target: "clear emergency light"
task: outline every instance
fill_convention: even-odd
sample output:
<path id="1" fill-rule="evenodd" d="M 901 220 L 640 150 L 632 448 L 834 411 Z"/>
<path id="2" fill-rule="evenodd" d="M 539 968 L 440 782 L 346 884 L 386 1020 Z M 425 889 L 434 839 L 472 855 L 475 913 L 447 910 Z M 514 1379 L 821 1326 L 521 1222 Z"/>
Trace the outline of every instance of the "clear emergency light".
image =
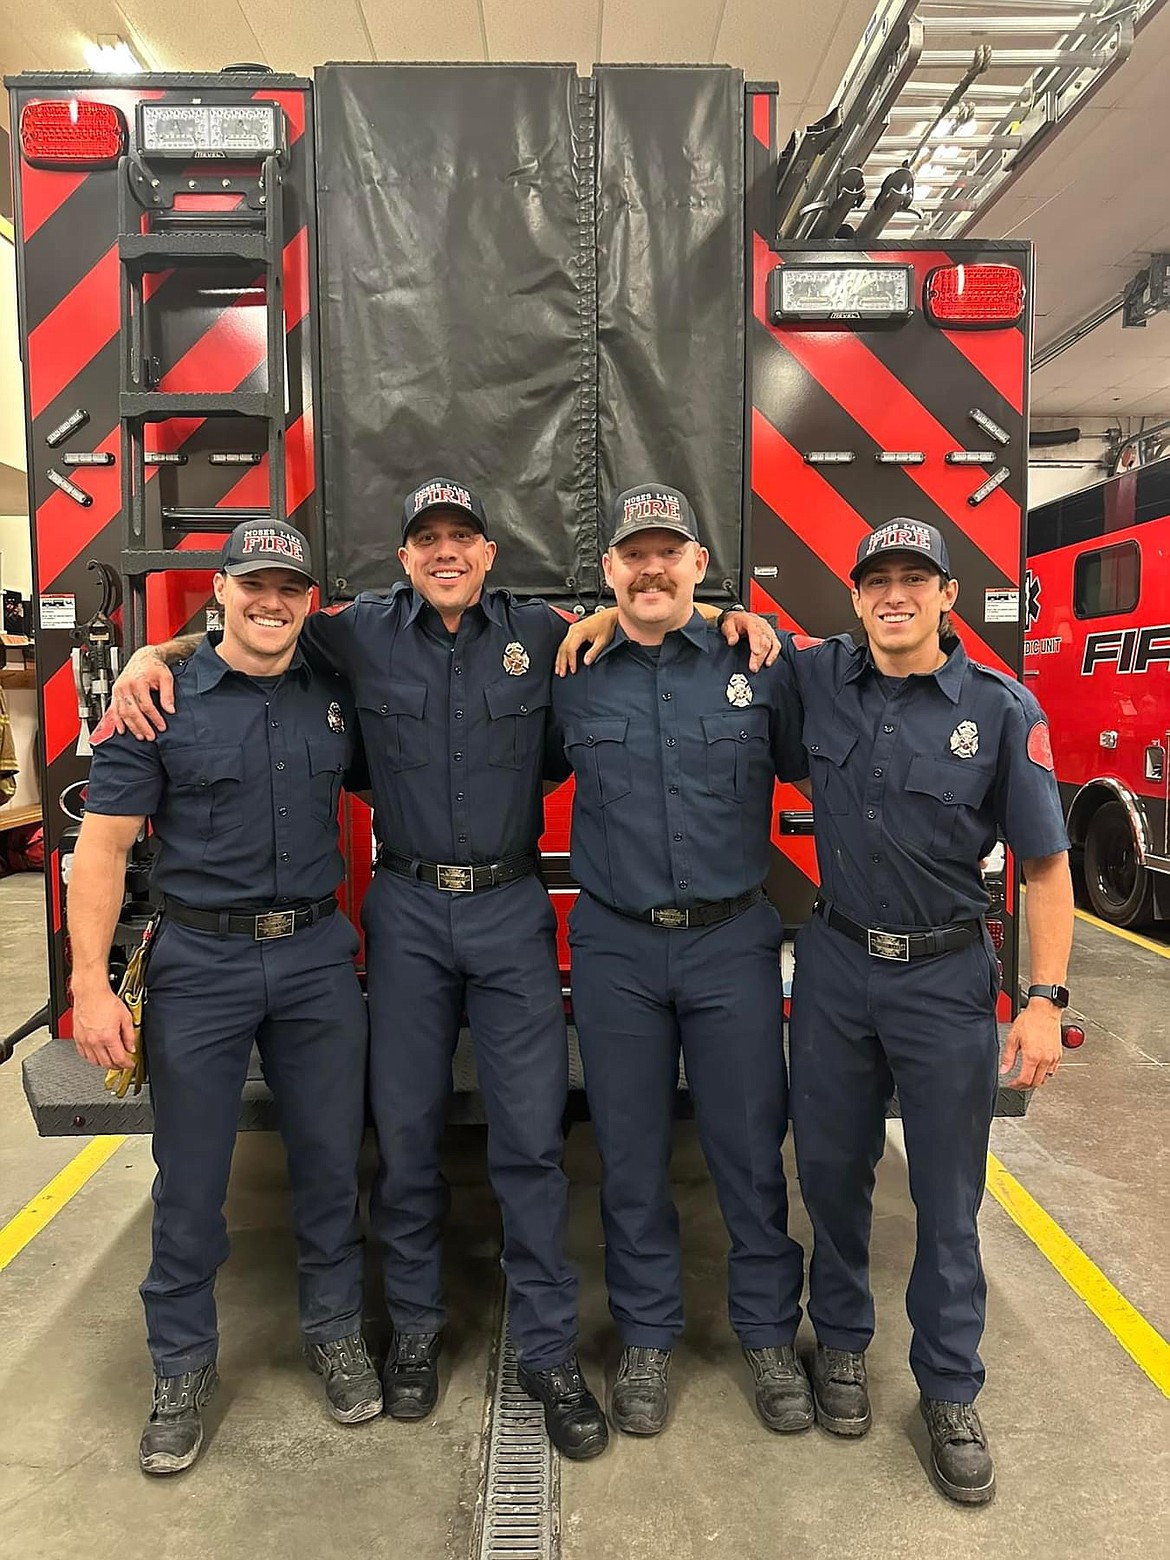
<path id="1" fill-rule="evenodd" d="M 19 126 L 19 141 L 23 157 L 30 165 L 39 167 L 90 168 L 112 165 L 117 162 L 125 147 L 126 126 L 121 112 L 111 104 L 74 98 L 28 102 L 22 109 Z"/>
<path id="2" fill-rule="evenodd" d="M 178 103 L 170 102 L 154 103 L 142 102 L 137 105 L 137 142 L 139 154 L 146 158 L 177 158 L 187 161 L 205 158 L 255 162 L 280 152 L 283 144 L 283 119 L 277 104 L 268 101 L 228 104 Z"/>
<path id="3" fill-rule="evenodd" d="M 768 316 L 773 323 L 833 321 L 871 323 L 908 319 L 913 312 L 911 266 L 896 264 L 847 263 L 834 265 L 786 264 L 775 268 L 768 274 Z"/>
<path id="4" fill-rule="evenodd" d="M 1024 276 L 1015 266 L 1003 264 L 961 264 L 936 268 L 928 275 L 924 290 L 924 310 L 932 323 L 949 328 L 1000 328 L 1014 325 L 1023 315 L 1026 291 Z"/>

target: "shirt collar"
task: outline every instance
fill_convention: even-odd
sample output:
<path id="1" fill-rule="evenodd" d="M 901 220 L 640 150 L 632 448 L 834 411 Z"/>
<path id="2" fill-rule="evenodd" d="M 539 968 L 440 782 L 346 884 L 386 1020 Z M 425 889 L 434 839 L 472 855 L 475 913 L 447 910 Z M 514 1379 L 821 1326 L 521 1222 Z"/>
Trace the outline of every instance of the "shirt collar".
<path id="1" fill-rule="evenodd" d="M 481 593 L 480 601 L 476 605 L 481 607 L 486 618 L 498 627 L 507 627 L 504 605 L 509 593 L 505 591 L 489 590 L 485 588 Z M 410 591 L 412 599 L 406 615 L 407 624 L 414 624 L 425 607 L 429 605 L 418 591 L 408 584 L 399 582 L 391 591 L 391 597 L 403 591 Z M 474 611 L 474 606 L 465 610 Z"/>
<path id="2" fill-rule="evenodd" d="M 691 642 L 694 646 L 705 653 L 709 652 L 710 644 L 707 621 L 696 609 L 687 623 L 676 631 Z M 624 631 L 619 622 L 615 627 L 613 637 L 603 651 L 595 658 L 597 662 L 621 646 L 637 644 Z"/>
<path id="3" fill-rule="evenodd" d="M 968 663 L 964 648 L 956 637 L 942 641 L 942 649 L 947 658 L 942 665 L 929 674 L 953 705 L 959 702 L 964 673 Z M 855 661 L 843 679 L 846 683 L 856 681 L 865 671 L 877 672 L 868 643 L 855 648 Z"/>
<path id="4" fill-rule="evenodd" d="M 221 629 L 208 633 L 188 661 L 195 678 L 196 691 L 202 693 L 215 688 L 226 674 L 231 673 L 246 678 L 250 674 L 237 672 L 217 652 L 217 647 L 222 641 L 223 635 Z M 307 682 L 312 673 L 297 643 L 286 672 L 296 673 L 303 682 Z"/>

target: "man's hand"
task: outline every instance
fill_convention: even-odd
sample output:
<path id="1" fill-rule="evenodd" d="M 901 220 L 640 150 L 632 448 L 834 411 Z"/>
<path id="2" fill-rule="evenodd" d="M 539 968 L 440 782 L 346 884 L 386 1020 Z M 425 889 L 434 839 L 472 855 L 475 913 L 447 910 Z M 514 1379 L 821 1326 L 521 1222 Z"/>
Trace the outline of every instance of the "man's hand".
<path id="1" fill-rule="evenodd" d="M 74 992 L 74 1043 L 79 1054 L 85 1061 L 105 1069 L 120 1069 L 131 1066 L 135 1061 L 133 1020 L 128 1009 L 112 989 L 98 989 L 81 999 Z"/>
<path id="2" fill-rule="evenodd" d="M 587 617 L 578 619 L 570 624 L 558 650 L 555 665 L 556 676 L 560 677 L 577 671 L 577 657 L 582 645 L 587 646 L 582 665 L 590 665 L 612 640 L 617 623 L 618 613 L 615 607 L 601 609 Z"/>
<path id="3" fill-rule="evenodd" d="M 743 610 L 734 610 L 726 613 L 722 619 L 722 632 L 729 645 L 735 645 L 745 636 L 750 647 L 749 670 L 755 673 L 765 666 L 773 664 L 780 652 L 780 642 L 775 632 L 763 617 Z"/>
<path id="4" fill-rule="evenodd" d="M 1000 1066 L 1000 1075 L 1006 1077 L 1019 1062 L 1019 1075 L 1005 1086 L 1018 1089 L 1043 1086 L 1058 1070 L 1062 1055 L 1061 1014 L 1056 1005 L 1042 998 L 1032 998 L 1019 1013 L 1008 1034 Z"/>
<path id="5" fill-rule="evenodd" d="M 166 730 L 166 721 L 151 695 L 157 689 L 162 707 L 167 713 L 174 713 L 174 680 L 170 668 L 153 647 L 145 646 L 133 654 L 114 683 L 110 708 L 119 734 L 129 730 L 137 739 L 153 741 L 157 730 Z"/>

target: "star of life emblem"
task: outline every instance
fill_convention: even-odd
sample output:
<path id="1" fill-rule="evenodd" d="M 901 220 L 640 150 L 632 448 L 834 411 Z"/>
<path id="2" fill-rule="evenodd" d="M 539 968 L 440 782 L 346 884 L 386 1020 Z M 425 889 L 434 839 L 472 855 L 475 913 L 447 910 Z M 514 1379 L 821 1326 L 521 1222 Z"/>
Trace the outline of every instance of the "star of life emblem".
<path id="1" fill-rule="evenodd" d="M 505 671 L 511 676 L 523 676 L 530 668 L 530 658 L 524 646 L 519 641 L 513 641 L 506 645 L 503 655 L 502 664 Z"/>
<path id="2" fill-rule="evenodd" d="M 338 734 L 345 733 L 345 724 L 341 707 L 338 702 L 330 702 L 326 714 L 327 723 L 331 731 Z"/>
<path id="3" fill-rule="evenodd" d="M 742 674 L 734 674 L 730 679 L 726 689 L 726 698 L 731 705 L 742 708 L 751 704 L 754 696 L 752 688 L 746 676 Z"/>
<path id="4" fill-rule="evenodd" d="M 978 750 L 979 744 L 978 728 L 973 721 L 965 720 L 958 724 L 950 737 L 950 749 L 957 757 L 966 759 L 974 756 Z"/>

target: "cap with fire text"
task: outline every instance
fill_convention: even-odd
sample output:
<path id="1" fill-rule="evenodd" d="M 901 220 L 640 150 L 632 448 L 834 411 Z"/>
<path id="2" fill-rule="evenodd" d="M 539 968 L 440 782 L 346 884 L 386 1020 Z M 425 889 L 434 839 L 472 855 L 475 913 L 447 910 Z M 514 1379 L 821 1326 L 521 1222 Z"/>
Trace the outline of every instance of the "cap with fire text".
<path id="1" fill-rule="evenodd" d="M 613 502 L 611 513 L 613 529 L 610 542 L 611 548 L 643 530 L 662 529 L 675 532 L 697 543 L 699 539 L 694 511 L 685 495 L 678 490 L 664 485 L 655 484 L 630 488 L 619 494 Z"/>
<path id="2" fill-rule="evenodd" d="M 851 571 L 851 577 L 856 585 L 862 574 L 876 558 L 888 553 L 906 553 L 915 554 L 927 559 L 947 581 L 952 578 L 946 545 L 940 531 L 932 525 L 903 517 L 892 520 L 879 527 L 863 538 L 859 546 L 855 565 Z"/>
<path id="3" fill-rule="evenodd" d="M 220 569 L 225 574 L 239 576 L 269 568 L 285 568 L 301 574 L 311 581 L 314 577 L 308 540 L 300 531 L 280 521 L 249 520 L 237 525 L 224 545 L 221 556 Z"/>
<path id="4" fill-rule="evenodd" d="M 486 538 L 488 529 L 485 509 L 479 497 L 466 485 L 445 477 L 433 477 L 420 485 L 409 494 L 403 505 L 402 534 L 404 542 L 413 525 L 424 515 L 431 511 L 440 509 L 451 510 L 465 514 Z"/>

